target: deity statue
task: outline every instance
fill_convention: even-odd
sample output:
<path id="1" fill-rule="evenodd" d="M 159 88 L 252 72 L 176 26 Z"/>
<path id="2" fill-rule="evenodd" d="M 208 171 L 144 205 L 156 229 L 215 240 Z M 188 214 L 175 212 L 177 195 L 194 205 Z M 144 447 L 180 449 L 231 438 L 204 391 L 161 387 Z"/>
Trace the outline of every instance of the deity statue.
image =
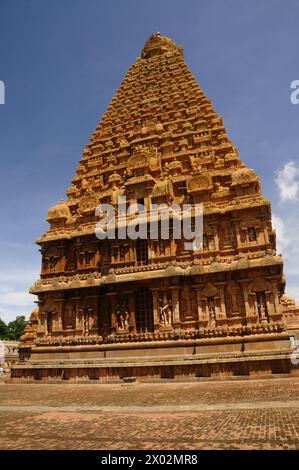
<path id="1" fill-rule="evenodd" d="M 87 336 L 89 335 L 90 325 L 90 316 L 92 313 L 94 308 L 88 307 L 85 312 L 84 309 L 80 309 L 79 312 L 81 314 L 82 322 L 82 334 L 83 336 Z"/>
<path id="2" fill-rule="evenodd" d="M 209 306 L 209 312 L 210 324 L 211 328 L 215 328 L 216 326 L 216 315 L 215 308 L 214 304 L 210 303 Z"/>
<path id="3" fill-rule="evenodd" d="M 88 336 L 89 332 L 89 324 L 88 317 L 85 313 L 83 319 L 83 335 L 84 335 Z"/>
<path id="4" fill-rule="evenodd" d="M 81 182 L 81 188 L 84 192 L 85 191 L 87 190 L 89 186 L 88 182 L 84 177 Z"/>
<path id="5" fill-rule="evenodd" d="M 117 157 L 114 155 L 112 154 L 108 156 L 106 160 L 109 166 L 116 165 L 117 163 Z"/>
<path id="6" fill-rule="evenodd" d="M 268 321 L 267 316 L 267 312 L 266 307 L 263 301 L 258 304 L 258 309 L 259 315 L 261 322 L 266 322 Z"/>
<path id="7" fill-rule="evenodd" d="M 167 294 L 164 294 L 161 302 L 160 303 L 160 325 L 163 326 L 171 326 L 172 322 L 172 309 L 169 301 L 168 300 Z"/>
<path id="8" fill-rule="evenodd" d="M 119 331 L 124 331 L 128 330 L 129 326 L 129 322 L 130 316 L 128 311 L 124 305 L 120 306 L 122 307 L 118 307 L 117 312 L 117 326 Z"/>

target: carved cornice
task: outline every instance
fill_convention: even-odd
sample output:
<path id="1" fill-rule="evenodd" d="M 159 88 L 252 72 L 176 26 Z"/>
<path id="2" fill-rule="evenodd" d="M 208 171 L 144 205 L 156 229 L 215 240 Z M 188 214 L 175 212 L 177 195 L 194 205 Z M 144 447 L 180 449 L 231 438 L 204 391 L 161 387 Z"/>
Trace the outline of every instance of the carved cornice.
<path id="1" fill-rule="evenodd" d="M 254 259 L 250 259 L 245 256 L 239 259 L 219 257 L 219 261 L 214 261 L 210 260 L 208 264 L 201 264 L 199 260 L 188 262 L 173 261 L 162 264 L 157 264 L 142 266 L 136 266 L 113 270 L 113 278 L 109 275 L 102 275 L 98 272 L 72 275 L 68 276 L 64 275 L 43 279 L 39 279 L 30 290 L 31 293 L 36 294 L 47 292 L 72 289 L 104 286 L 113 283 L 117 283 L 132 282 L 145 279 L 154 279 L 164 277 L 191 276 L 209 274 L 220 272 L 258 268 L 262 269 L 269 266 L 283 266 L 283 259 L 279 256 L 268 255 L 264 252 L 264 256 Z"/>

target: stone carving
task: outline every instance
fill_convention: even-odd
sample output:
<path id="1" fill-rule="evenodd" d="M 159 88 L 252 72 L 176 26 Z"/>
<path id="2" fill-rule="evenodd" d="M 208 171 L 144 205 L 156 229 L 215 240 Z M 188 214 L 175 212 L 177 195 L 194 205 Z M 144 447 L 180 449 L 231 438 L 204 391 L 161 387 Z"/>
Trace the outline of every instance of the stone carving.
<path id="1" fill-rule="evenodd" d="M 81 318 L 82 326 L 82 335 L 84 336 L 88 336 L 92 325 L 92 319 L 91 315 L 93 314 L 94 310 L 92 307 L 88 307 L 86 308 L 81 308 L 79 309 L 79 313 Z"/>
<path id="2" fill-rule="evenodd" d="M 264 279 L 260 277 L 257 277 L 251 282 L 250 287 L 250 291 L 253 292 L 263 292 L 270 291 L 271 289 L 270 283 Z"/>
<path id="3" fill-rule="evenodd" d="M 202 192 L 211 191 L 213 187 L 212 181 L 210 177 L 207 172 L 201 172 L 201 173 L 194 176 L 191 176 L 187 181 L 187 189 L 189 193 L 198 193 Z"/>
<path id="4" fill-rule="evenodd" d="M 64 329 L 68 329 L 69 328 L 73 329 L 75 328 L 76 310 L 74 306 L 73 305 L 69 305 L 65 307 L 64 316 L 64 326 L 63 324 Z"/>
<path id="5" fill-rule="evenodd" d="M 180 174 L 183 172 L 183 168 L 182 163 L 176 160 L 174 160 L 174 161 L 170 163 L 166 162 L 164 166 L 164 170 L 166 174 L 169 174 L 175 176 Z"/>
<path id="6" fill-rule="evenodd" d="M 71 221 L 72 218 L 69 206 L 68 206 L 64 200 L 61 200 L 58 204 L 54 206 L 49 209 L 48 214 L 47 220 L 50 224 L 54 221 L 62 220 L 67 222 Z"/>
<path id="7" fill-rule="evenodd" d="M 138 145 L 134 148 L 132 156 L 128 159 L 128 170 L 132 171 L 137 170 L 143 168 L 148 168 L 152 171 L 160 170 L 160 161 L 158 153 L 157 148 L 153 146 L 143 145 Z"/>
<path id="8" fill-rule="evenodd" d="M 160 325 L 166 327 L 170 327 L 172 324 L 172 306 L 167 294 L 164 293 L 161 298 L 160 301 L 159 311 L 160 315 Z"/>
<path id="9" fill-rule="evenodd" d="M 141 154 L 133 154 L 131 158 L 129 159 L 128 164 L 128 169 L 132 171 L 140 168 L 145 168 L 148 166 L 148 162 L 147 155 L 143 153 L 139 153 Z"/>
<path id="10" fill-rule="evenodd" d="M 283 295 L 280 300 L 281 305 L 286 308 L 292 308 L 296 306 L 295 300 L 292 298 L 286 295 Z"/>
<path id="11" fill-rule="evenodd" d="M 258 301 L 257 308 L 258 306 L 258 312 L 260 320 L 262 323 L 268 321 L 267 310 L 267 306 L 265 300 L 260 298 Z"/>
<path id="12" fill-rule="evenodd" d="M 116 309 L 116 315 L 117 331 L 120 332 L 124 332 L 129 330 L 130 313 L 129 312 L 129 303 L 128 298 L 126 295 L 119 297 Z"/>
<path id="13" fill-rule="evenodd" d="M 232 175 L 232 185 L 240 185 L 252 182 L 254 182 L 258 181 L 258 178 L 254 170 L 247 168 L 238 168 Z"/>
<path id="14" fill-rule="evenodd" d="M 193 156 L 195 155 L 190 155 L 189 159 L 190 161 L 191 168 L 196 172 L 200 171 L 202 167 L 202 163 L 199 157 Z"/>
<path id="15" fill-rule="evenodd" d="M 85 195 L 80 199 L 77 212 L 78 212 L 78 214 L 82 216 L 84 212 L 91 210 L 95 210 L 99 203 L 99 199 L 98 195 L 89 188 L 86 191 Z"/>
<path id="16" fill-rule="evenodd" d="M 116 156 L 111 154 L 107 157 L 106 161 L 109 167 L 110 166 L 116 165 L 118 164 L 118 160 Z"/>
<path id="17" fill-rule="evenodd" d="M 218 289 L 211 283 L 208 283 L 204 288 L 201 293 L 201 296 L 204 298 L 214 297 L 218 297 L 219 295 Z"/>
<path id="18" fill-rule="evenodd" d="M 75 200 L 78 194 L 78 188 L 77 190 L 76 186 L 72 185 L 67 191 L 66 193 L 70 201 L 71 201 Z"/>
<path id="19" fill-rule="evenodd" d="M 152 146 L 150 146 L 149 149 L 149 169 L 154 172 L 155 171 L 160 170 L 161 172 L 161 165 L 160 156 L 156 147 Z"/>
<path id="20" fill-rule="evenodd" d="M 211 328 L 215 328 L 217 324 L 216 321 L 216 316 L 215 305 L 213 300 L 211 300 L 208 302 L 209 318 L 209 324 Z"/>
<path id="21" fill-rule="evenodd" d="M 230 281 L 227 286 L 226 289 L 226 308 L 228 315 L 242 315 L 244 311 L 244 304 L 242 290 L 240 285 L 234 281 Z"/>
<path id="22" fill-rule="evenodd" d="M 117 316 L 118 330 L 123 331 L 128 330 L 129 326 L 129 312 L 126 310 L 121 311 L 121 310 L 117 312 Z"/>
<path id="23" fill-rule="evenodd" d="M 164 181 L 160 181 L 155 184 L 153 188 L 152 195 L 153 199 L 157 198 L 166 197 L 165 196 L 171 200 L 174 198 L 172 181 L 168 178 L 167 177 Z"/>
<path id="24" fill-rule="evenodd" d="M 113 174 L 109 176 L 108 183 L 112 183 L 113 187 L 115 188 L 119 186 L 123 180 L 121 176 L 117 173 L 113 173 Z"/>
<path id="25" fill-rule="evenodd" d="M 25 345 L 32 344 L 37 337 L 38 321 L 39 323 L 40 317 L 39 313 L 39 309 L 37 306 L 32 312 L 29 318 L 29 322 L 27 326 L 25 327 L 24 334 L 20 337 L 21 344 L 22 342 L 25 347 Z"/>
<path id="26" fill-rule="evenodd" d="M 182 51 L 181 47 L 176 45 L 176 43 L 171 39 L 161 35 L 159 31 L 150 37 L 147 41 L 141 53 L 142 59 L 148 59 L 155 56 L 168 53 L 169 52 Z"/>

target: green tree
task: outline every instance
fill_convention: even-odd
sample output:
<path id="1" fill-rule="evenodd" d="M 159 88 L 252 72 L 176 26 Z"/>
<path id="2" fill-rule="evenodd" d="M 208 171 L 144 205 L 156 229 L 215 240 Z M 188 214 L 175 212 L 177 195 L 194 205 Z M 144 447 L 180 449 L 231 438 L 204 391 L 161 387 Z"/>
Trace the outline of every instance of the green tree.
<path id="1" fill-rule="evenodd" d="M 17 316 L 16 319 L 8 323 L 7 328 L 7 339 L 17 341 L 21 337 L 24 332 L 25 327 L 27 326 L 28 322 L 25 318 L 25 316 Z"/>
<path id="2" fill-rule="evenodd" d="M 0 339 L 2 340 L 7 339 L 8 329 L 7 325 L 1 318 L 0 321 Z"/>

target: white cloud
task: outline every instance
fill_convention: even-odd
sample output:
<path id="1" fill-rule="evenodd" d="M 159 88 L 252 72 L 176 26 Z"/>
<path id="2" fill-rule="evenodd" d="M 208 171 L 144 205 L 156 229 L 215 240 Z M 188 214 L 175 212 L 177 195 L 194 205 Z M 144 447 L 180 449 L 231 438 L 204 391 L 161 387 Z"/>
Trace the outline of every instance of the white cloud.
<path id="1" fill-rule="evenodd" d="M 290 297 L 295 299 L 297 305 L 299 305 L 299 287 L 297 283 L 297 285 L 287 284 L 286 292 Z"/>
<path id="2" fill-rule="evenodd" d="M 22 306 L 21 308 L 17 306 L 13 307 L 14 306 L 8 306 L 10 307 L 0 305 L 0 318 L 7 323 L 14 320 L 18 316 L 24 316 L 28 319 L 32 310 L 34 309 L 34 305 L 29 308 L 25 309 Z"/>
<path id="3" fill-rule="evenodd" d="M 34 260 L 29 263 L 20 256 L 19 263 L 24 265 L 24 269 L 20 269 L 15 260 L 11 261 L 11 265 L 4 261 L 1 266 L 0 279 L 0 318 L 6 322 L 14 320 L 17 315 L 24 315 L 28 317 L 34 307 L 34 302 L 38 298 L 28 293 L 29 288 L 34 284 L 35 280 L 39 278 L 38 267 L 34 268 Z"/>
<path id="4" fill-rule="evenodd" d="M 19 290 L 21 291 L 9 291 L 0 293 L 0 305 L 13 305 L 23 307 L 21 306 L 26 306 L 31 305 L 34 299 L 33 295 L 25 292 L 27 291 Z"/>
<path id="5" fill-rule="evenodd" d="M 275 181 L 278 187 L 280 200 L 283 202 L 297 199 L 299 192 L 299 169 L 294 161 L 290 161 L 283 166 L 283 168 L 276 171 L 276 176 Z"/>
<path id="6" fill-rule="evenodd" d="M 17 315 L 23 315 L 28 317 L 34 307 L 34 302 L 38 299 L 31 294 L 28 293 L 28 286 L 21 287 L 17 290 L 18 289 L 13 289 L 13 284 L 9 285 L 1 285 L 0 294 L 0 318 L 6 322 L 11 321 L 15 319 Z"/>
<path id="7" fill-rule="evenodd" d="M 276 232 L 276 236 L 277 252 L 279 253 L 283 253 L 287 248 L 290 245 L 291 241 L 287 233 L 284 222 L 279 216 L 273 213 L 272 216 L 272 223 L 274 228 Z"/>
<path id="8" fill-rule="evenodd" d="M 299 306 L 299 246 L 298 241 L 299 225 L 299 221 L 297 207 L 290 207 L 289 210 L 279 214 L 272 214 L 272 223 L 273 227 L 276 231 L 276 238 L 277 252 L 283 254 L 284 264 L 284 271 L 286 278 L 286 293 L 295 299 Z"/>
<path id="9" fill-rule="evenodd" d="M 0 292 L 4 286 L 9 285 L 13 282 L 13 285 L 19 285 L 17 284 L 27 285 L 28 290 L 31 286 L 39 276 L 39 272 L 38 268 L 35 270 L 31 270 L 11 269 L 8 267 L 4 267 L 2 272 L 0 272 L 0 284 L 1 282 Z"/>

